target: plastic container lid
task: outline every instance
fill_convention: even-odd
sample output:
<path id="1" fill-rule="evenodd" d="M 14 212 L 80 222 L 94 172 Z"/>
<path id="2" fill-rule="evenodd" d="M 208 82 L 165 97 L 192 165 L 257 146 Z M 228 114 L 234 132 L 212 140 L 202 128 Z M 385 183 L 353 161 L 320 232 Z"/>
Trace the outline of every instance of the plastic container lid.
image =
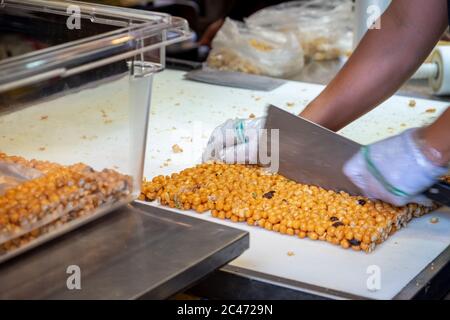
<path id="1" fill-rule="evenodd" d="M 0 0 L 0 13 L 17 14 L 23 15 L 27 13 L 48 13 L 83 19 L 88 19 L 92 23 L 114 26 L 118 28 L 112 31 L 70 42 L 61 44 L 45 49 L 0 61 L 0 93 L 9 90 L 48 79 L 59 77 L 66 77 L 121 60 L 133 57 L 187 39 L 190 33 L 187 21 L 181 18 L 171 16 L 166 14 L 99 5 L 94 5 L 81 2 L 67 1 L 17 0 Z M 162 69 L 164 64 L 156 67 Z"/>

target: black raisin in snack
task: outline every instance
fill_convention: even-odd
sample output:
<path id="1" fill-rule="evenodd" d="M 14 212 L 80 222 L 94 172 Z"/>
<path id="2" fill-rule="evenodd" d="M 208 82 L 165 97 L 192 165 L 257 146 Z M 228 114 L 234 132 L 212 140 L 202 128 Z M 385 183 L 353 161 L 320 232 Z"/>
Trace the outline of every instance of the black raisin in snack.
<path id="1" fill-rule="evenodd" d="M 339 221 L 334 223 L 333 222 L 333 227 L 337 228 L 337 227 L 341 226 L 345 226 L 344 223 L 343 223 Z"/>
<path id="2" fill-rule="evenodd" d="M 274 197 L 275 193 L 275 191 L 270 191 L 266 193 L 262 196 L 267 199 L 272 199 Z"/>
<path id="3" fill-rule="evenodd" d="M 362 243 L 361 242 L 355 239 L 351 239 L 353 240 L 349 240 L 349 243 L 353 246 L 358 246 Z"/>

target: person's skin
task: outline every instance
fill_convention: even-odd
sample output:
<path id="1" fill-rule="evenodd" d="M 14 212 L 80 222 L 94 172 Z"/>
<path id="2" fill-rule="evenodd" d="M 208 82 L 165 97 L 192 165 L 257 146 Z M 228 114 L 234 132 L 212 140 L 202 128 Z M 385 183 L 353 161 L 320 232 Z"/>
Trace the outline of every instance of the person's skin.
<path id="1" fill-rule="evenodd" d="M 212 41 L 216 35 L 217 33 L 223 25 L 225 21 L 225 19 L 219 19 L 208 26 L 208 27 L 199 41 L 199 44 L 202 45 L 211 46 Z"/>
<path id="2" fill-rule="evenodd" d="M 369 30 L 347 63 L 333 80 L 320 95 L 307 106 L 300 116 L 335 131 L 339 130 L 371 110 L 391 96 L 409 79 L 428 56 L 448 26 L 447 5 L 447 0 L 394 0 L 381 18 L 381 29 Z M 421 133 L 427 144 L 441 152 L 444 157 L 442 164 L 447 164 L 450 160 L 450 108 L 435 123 L 428 127 L 422 129 Z"/>
<path id="3" fill-rule="evenodd" d="M 436 163 L 442 166 L 447 165 L 450 161 L 450 108 L 448 108 L 440 118 L 434 123 L 428 127 L 422 129 L 422 133 L 423 137 L 427 143 L 429 145 L 440 152 L 443 157 L 441 163 Z"/>
<path id="4" fill-rule="evenodd" d="M 227 16 L 233 20 L 243 21 L 245 18 L 258 11 L 269 6 L 277 5 L 284 2 L 289 1 L 287 0 L 228 0 L 227 3 L 229 5 L 227 14 L 222 18 L 217 20 L 210 25 L 208 27 L 201 38 L 198 44 L 203 45 L 210 46 L 215 36 L 225 22 L 225 17 Z"/>

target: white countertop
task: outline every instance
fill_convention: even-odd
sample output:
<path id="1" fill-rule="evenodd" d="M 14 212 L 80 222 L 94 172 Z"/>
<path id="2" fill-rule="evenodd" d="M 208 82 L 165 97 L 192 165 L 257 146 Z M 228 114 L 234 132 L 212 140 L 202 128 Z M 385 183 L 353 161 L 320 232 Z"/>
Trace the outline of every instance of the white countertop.
<path id="1" fill-rule="evenodd" d="M 191 212 L 179 212 L 187 215 L 242 229 L 250 232 L 251 249 L 230 264 L 236 266 L 269 274 L 280 277 L 375 299 L 391 299 L 450 244 L 450 216 L 447 212 L 441 211 L 416 219 L 381 245 L 371 254 L 360 253 L 342 249 L 320 241 L 302 240 L 242 224 L 237 224 L 212 218 L 209 213 L 201 215 Z M 323 86 L 297 82 L 290 82 L 271 92 L 259 92 L 208 85 L 183 80 L 183 72 L 167 70 L 155 76 L 147 146 L 145 177 L 150 179 L 156 175 L 173 173 L 200 163 L 202 151 L 213 129 L 227 119 L 236 117 L 263 116 L 266 104 L 270 103 L 297 114 L 322 90 Z M 435 101 L 415 99 L 417 104 L 414 108 L 409 106 L 410 98 L 395 96 L 375 110 L 343 130 L 344 135 L 360 143 L 369 143 L 400 132 L 408 128 L 430 123 L 446 108 L 447 104 Z M 379 266 L 381 274 L 381 290 L 369 291 L 366 284 L 369 277 L 368 270 L 369 266 Z M 183 149 L 182 153 L 174 154 L 171 147 L 176 143 Z M 439 217 L 439 224 L 433 224 L 429 222 L 431 217 Z M 435 107 L 436 112 L 425 112 Z M 293 252 L 294 256 L 288 256 L 287 252 Z M 294 103 L 292 108 L 287 104 Z"/>

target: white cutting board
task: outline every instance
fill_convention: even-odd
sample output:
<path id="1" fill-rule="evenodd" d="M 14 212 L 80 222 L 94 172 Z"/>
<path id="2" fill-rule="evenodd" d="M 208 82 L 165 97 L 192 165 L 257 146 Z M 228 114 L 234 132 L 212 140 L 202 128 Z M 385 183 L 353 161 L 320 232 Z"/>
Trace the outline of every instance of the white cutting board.
<path id="1" fill-rule="evenodd" d="M 450 244 L 450 213 L 442 211 L 415 220 L 380 246 L 371 254 L 359 253 L 342 249 L 320 241 L 302 240 L 253 227 L 214 219 L 207 213 L 202 215 L 174 210 L 183 214 L 245 230 L 250 232 L 250 249 L 231 263 L 231 265 L 269 274 L 280 277 L 375 299 L 391 299 Z M 169 174 L 200 163 L 202 151 L 212 130 L 228 118 L 247 117 L 251 114 L 263 117 L 266 105 L 270 103 L 297 114 L 322 90 L 324 86 L 295 82 L 290 82 L 272 92 L 259 92 L 208 85 L 183 80 L 183 72 L 167 70 L 156 76 L 153 89 L 153 96 L 146 158 L 145 175 L 148 179 L 161 174 Z M 369 143 L 400 132 L 408 128 L 430 123 L 446 108 L 447 104 L 435 101 L 415 99 L 417 105 L 413 108 L 409 106 L 410 98 L 395 96 L 375 110 L 342 131 L 344 135 L 362 144 Z M 370 266 L 378 266 L 381 275 L 380 290 L 370 291 L 366 284 L 370 276 L 367 272 Z M 173 154 L 172 147 L 176 143 L 185 151 L 178 154 Z M 430 224 L 430 217 L 436 217 L 440 219 L 438 224 Z M 425 111 L 434 108 L 436 112 L 430 113 Z M 287 252 L 294 252 L 290 257 Z"/>

